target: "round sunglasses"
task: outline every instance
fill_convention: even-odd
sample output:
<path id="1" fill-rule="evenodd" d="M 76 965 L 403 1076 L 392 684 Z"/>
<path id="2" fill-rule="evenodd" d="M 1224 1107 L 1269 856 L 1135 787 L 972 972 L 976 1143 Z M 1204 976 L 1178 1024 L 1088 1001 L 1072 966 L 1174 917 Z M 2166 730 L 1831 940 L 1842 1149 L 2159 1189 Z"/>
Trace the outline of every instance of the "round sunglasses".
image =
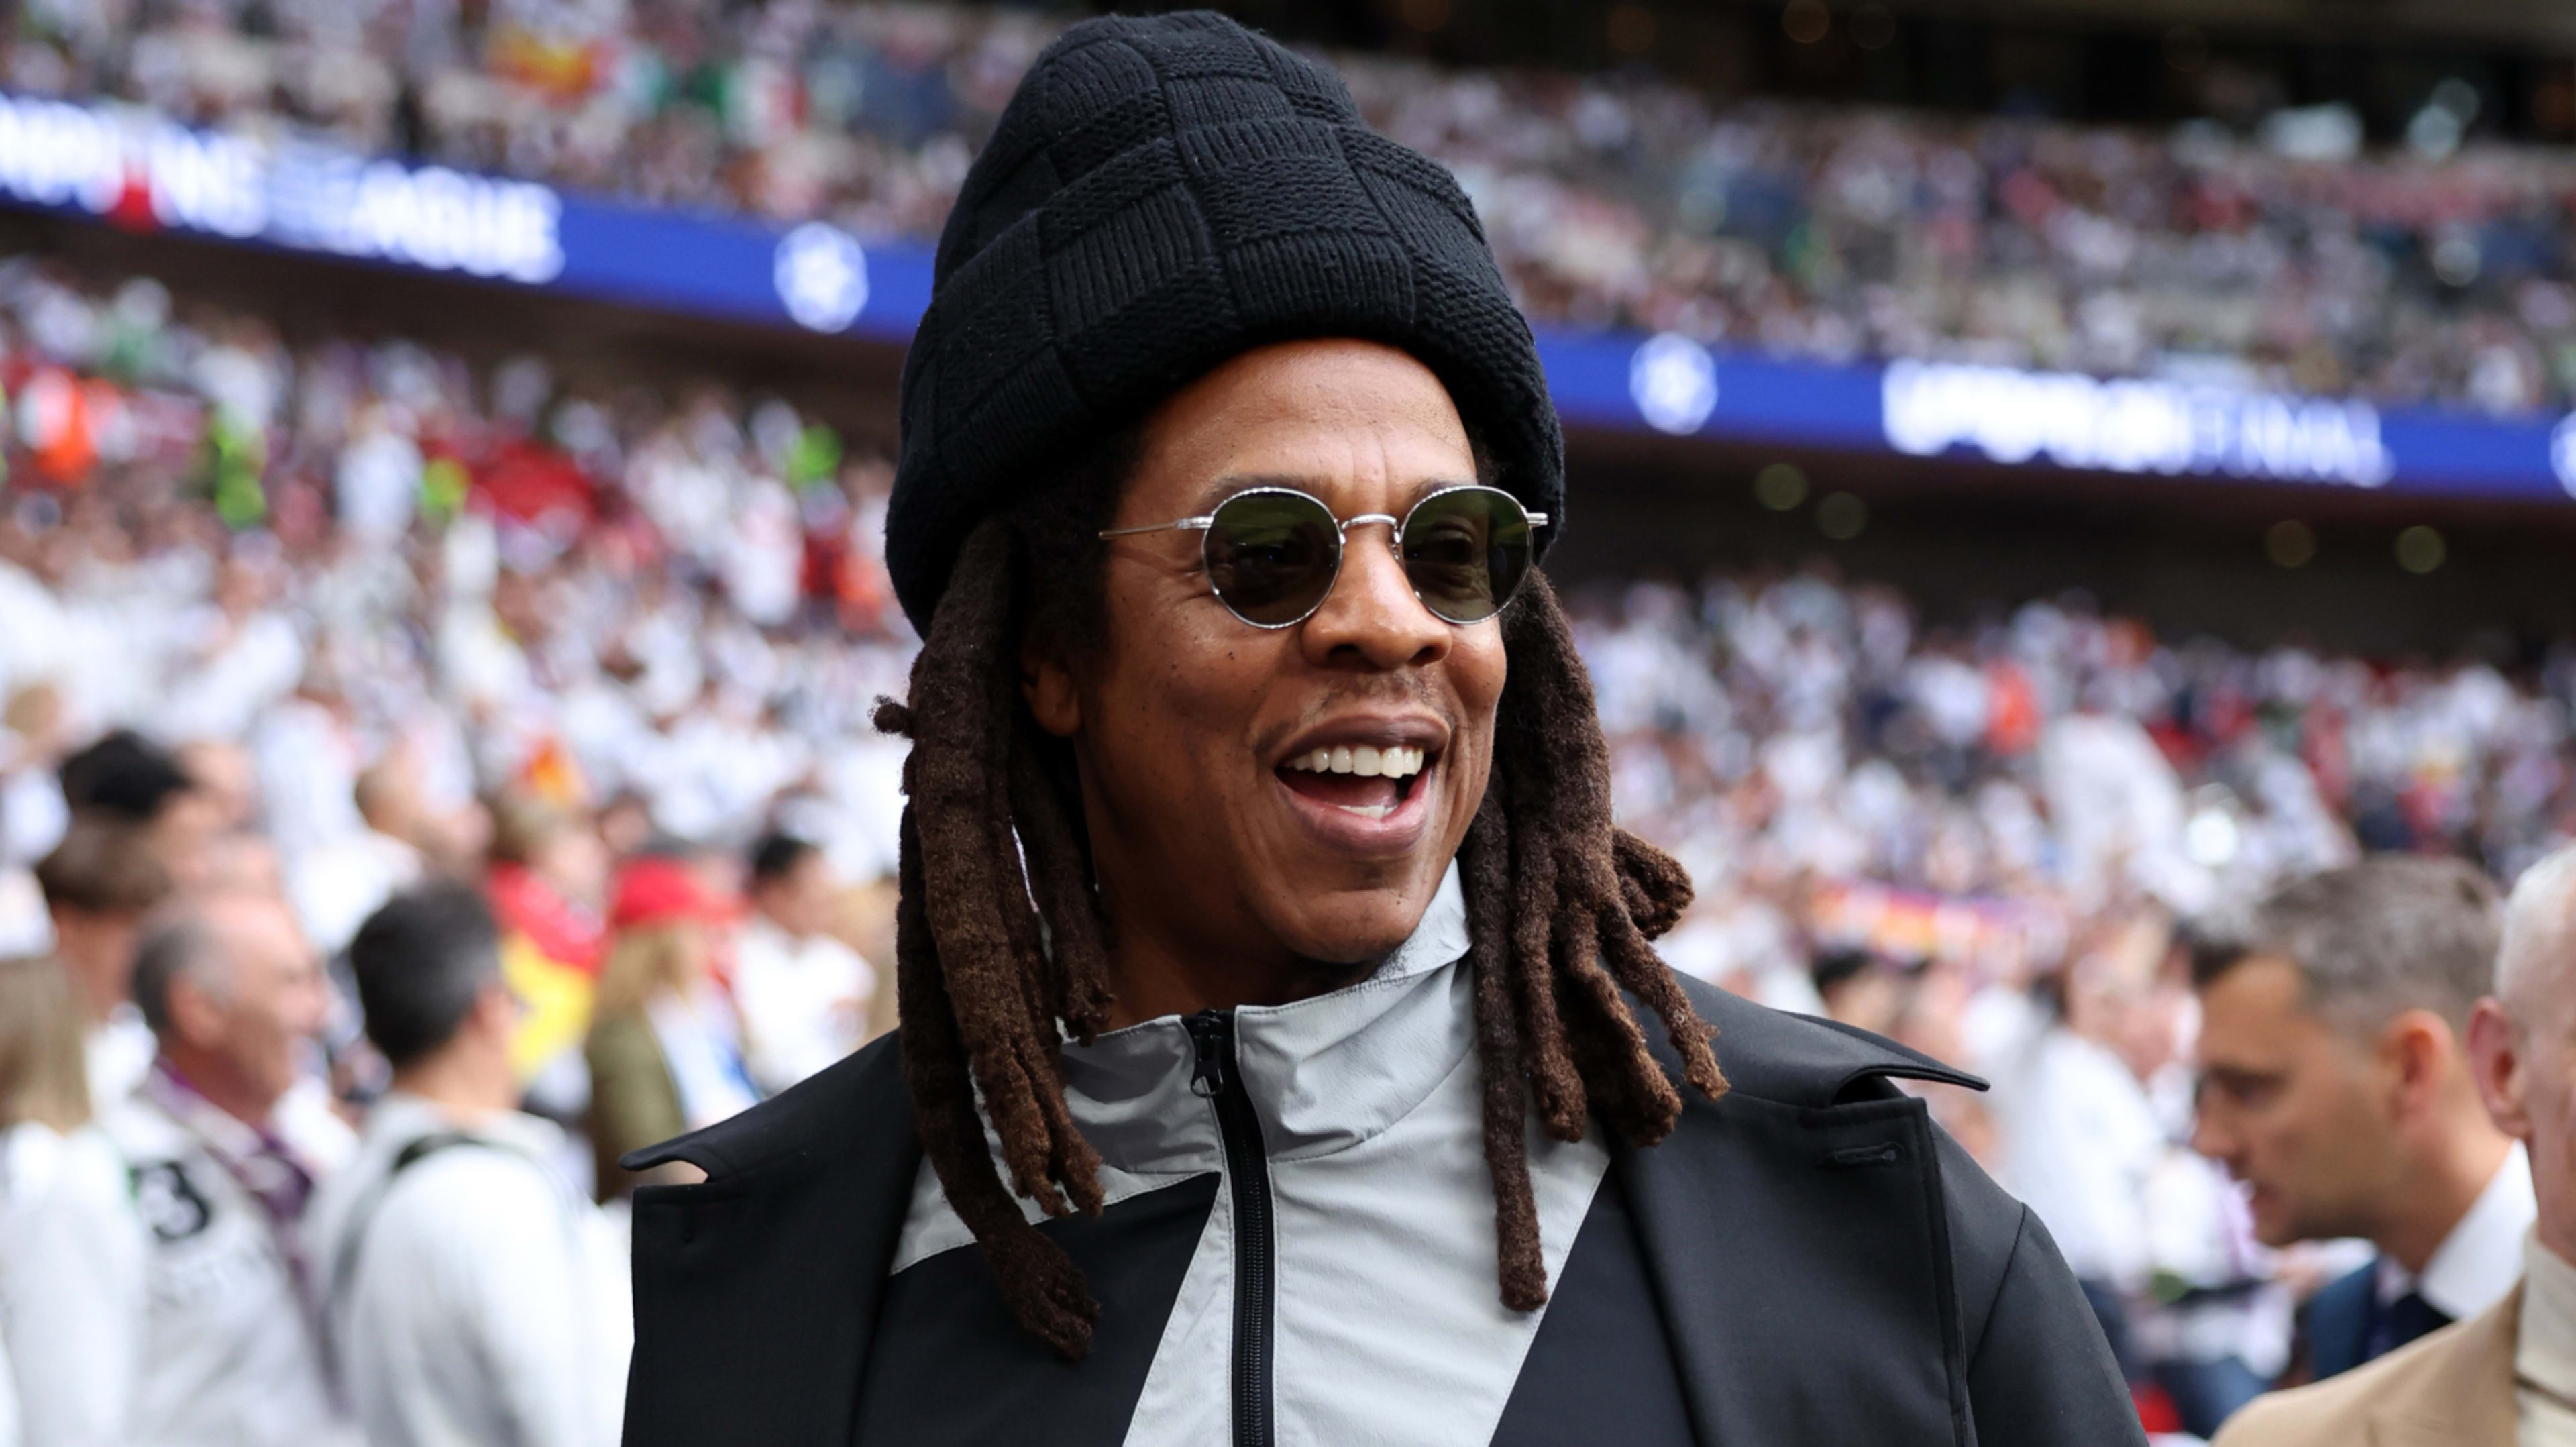
<path id="1" fill-rule="evenodd" d="M 1169 530 L 1201 531 L 1203 560 L 1214 594 L 1235 617 L 1256 628 L 1281 629 L 1303 622 L 1322 606 L 1337 579 L 1350 529 L 1372 522 L 1390 525 L 1390 543 L 1416 596 L 1428 611 L 1452 624 L 1466 625 L 1488 620 L 1508 602 L 1529 572 L 1535 553 L 1535 529 L 1548 523 L 1547 514 L 1529 512 L 1507 492 L 1475 484 L 1438 489 L 1418 501 L 1402 518 L 1377 512 L 1339 520 L 1322 500 L 1296 489 L 1266 485 L 1229 496 L 1210 513 L 1159 524 L 1102 531 L 1102 540 Z"/>

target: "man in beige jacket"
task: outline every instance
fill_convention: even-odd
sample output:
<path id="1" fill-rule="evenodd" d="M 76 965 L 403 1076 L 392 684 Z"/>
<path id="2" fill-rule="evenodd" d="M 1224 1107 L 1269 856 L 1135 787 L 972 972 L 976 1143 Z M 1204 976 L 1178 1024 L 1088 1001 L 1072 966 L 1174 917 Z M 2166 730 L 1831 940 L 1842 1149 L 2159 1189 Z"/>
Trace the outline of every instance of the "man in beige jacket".
<path id="1" fill-rule="evenodd" d="M 2525 1280 L 2496 1306 L 2358 1369 L 2307 1387 L 2258 1399 L 2221 1430 L 2218 1447 L 2576 1447 L 2576 847 L 2570 845 L 2528 870 L 2511 893 L 2493 996 L 2479 1002 L 2469 1024 L 2470 1053 L 2481 1096 L 2498 1127 L 2527 1144 L 2539 1215 L 2524 1248 Z"/>

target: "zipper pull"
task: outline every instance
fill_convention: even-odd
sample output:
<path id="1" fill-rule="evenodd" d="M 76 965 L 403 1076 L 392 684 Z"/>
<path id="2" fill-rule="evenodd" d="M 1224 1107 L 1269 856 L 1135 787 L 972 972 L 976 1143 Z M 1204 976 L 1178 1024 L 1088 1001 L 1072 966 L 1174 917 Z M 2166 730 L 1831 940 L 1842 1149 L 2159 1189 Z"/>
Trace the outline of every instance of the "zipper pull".
<path id="1" fill-rule="evenodd" d="M 1212 1009 L 1186 1017 L 1184 1023 L 1196 1048 L 1192 1084 L 1193 1093 L 1200 1098 L 1212 1099 L 1221 1093 L 1225 1085 L 1226 1049 L 1231 1020 L 1225 1015 Z"/>

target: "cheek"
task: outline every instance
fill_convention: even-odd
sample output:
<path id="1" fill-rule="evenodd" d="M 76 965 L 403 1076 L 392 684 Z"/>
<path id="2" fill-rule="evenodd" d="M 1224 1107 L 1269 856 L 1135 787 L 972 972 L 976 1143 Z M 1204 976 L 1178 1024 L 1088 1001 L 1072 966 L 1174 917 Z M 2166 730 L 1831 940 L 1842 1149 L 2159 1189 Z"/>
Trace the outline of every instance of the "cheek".
<path id="1" fill-rule="evenodd" d="M 1281 677 L 1285 665 L 1276 652 L 1292 645 L 1290 633 L 1259 632 L 1228 620 L 1229 630 L 1203 626 L 1190 609 L 1145 610 L 1142 625 L 1117 629 L 1108 659 L 1084 681 L 1084 745 L 1124 790 L 1163 794 L 1197 792 L 1215 781 L 1247 773 L 1238 766 L 1267 696 L 1266 681 Z"/>
<path id="2" fill-rule="evenodd" d="M 1446 665 L 1463 706 L 1474 716 L 1488 719 L 1498 704 L 1508 677 L 1508 660 L 1499 623 L 1488 623 L 1459 631 Z"/>
<path id="3" fill-rule="evenodd" d="M 2576 1146 L 2576 1141 L 2568 1141 L 2568 1128 L 2576 1119 L 2576 1072 L 2572 1072 L 2562 1063 L 2552 1064 L 2535 1061 L 2530 1068 L 2525 1097 L 2535 1140 L 2569 1142 L 2559 1148 L 2565 1152 Z"/>
<path id="4" fill-rule="evenodd" d="M 1479 769 L 1491 765 L 1496 714 L 1508 676 L 1507 660 L 1498 625 L 1488 624 L 1464 630 L 1445 663 L 1448 682 L 1456 694 L 1463 758 Z"/>

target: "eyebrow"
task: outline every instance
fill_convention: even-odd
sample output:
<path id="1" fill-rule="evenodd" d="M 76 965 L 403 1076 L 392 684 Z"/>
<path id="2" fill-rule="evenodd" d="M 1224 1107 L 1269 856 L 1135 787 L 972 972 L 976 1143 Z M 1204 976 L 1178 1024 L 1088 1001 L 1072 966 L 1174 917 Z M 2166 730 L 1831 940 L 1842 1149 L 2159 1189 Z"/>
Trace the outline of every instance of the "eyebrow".
<path id="1" fill-rule="evenodd" d="M 1205 516 L 1228 499 L 1243 492 L 1262 488 L 1289 489 L 1320 497 L 1322 489 L 1318 478 L 1284 474 L 1232 474 L 1215 479 L 1200 489 L 1190 509 L 1190 516 Z M 1416 483 L 1403 505 L 1394 510 L 1399 515 L 1416 501 L 1435 492 L 1457 487 L 1477 485 L 1473 479 L 1458 480 L 1435 478 Z"/>

